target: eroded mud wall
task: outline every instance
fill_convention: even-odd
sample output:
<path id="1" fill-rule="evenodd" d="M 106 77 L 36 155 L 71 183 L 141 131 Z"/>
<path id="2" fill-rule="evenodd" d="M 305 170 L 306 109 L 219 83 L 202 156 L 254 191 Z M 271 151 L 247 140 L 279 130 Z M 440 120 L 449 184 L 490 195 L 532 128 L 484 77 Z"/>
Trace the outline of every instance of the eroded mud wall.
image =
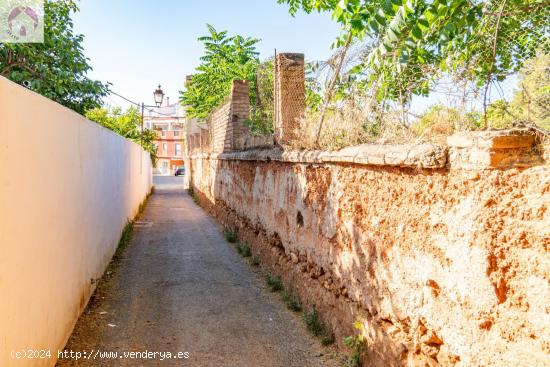
<path id="1" fill-rule="evenodd" d="M 368 341 L 368 363 L 373 366 L 425 365 L 490 366 L 547 366 L 550 350 L 550 273 L 550 167 L 544 164 L 526 168 L 486 169 L 437 168 L 425 169 L 384 165 L 364 165 L 342 162 L 328 163 L 243 160 L 219 156 L 197 155 L 192 160 L 192 185 L 202 204 L 226 226 L 238 228 L 240 240 L 247 242 L 269 268 L 283 277 L 287 285 L 295 288 L 305 305 L 315 305 L 340 342 L 342 337 L 356 333 L 352 326 L 355 321 L 363 322 Z"/>

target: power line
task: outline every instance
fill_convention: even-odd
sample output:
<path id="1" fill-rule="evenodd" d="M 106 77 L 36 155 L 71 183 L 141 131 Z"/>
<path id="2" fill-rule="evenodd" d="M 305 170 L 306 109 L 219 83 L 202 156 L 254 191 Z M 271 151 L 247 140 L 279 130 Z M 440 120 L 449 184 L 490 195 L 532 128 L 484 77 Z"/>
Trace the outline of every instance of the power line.
<path id="1" fill-rule="evenodd" d="M 108 91 L 110 92 L 108 93 L 113 94 L 125 100 L 130 103 L 135 105 L 139 107 L 141 107 L 142 106 L 138 103 L 134 102 L 123 96 L 111 90 Z"/>
<path id="2" fill-rule="evenodd" d="M 141 108 L 142 106 L 142 104 L 137 103 L 111 90 L 110 89 L 110 94 L 113 94 L 123 99 L 132 104 L 136 105 L 136 106 Z M 177 118 L 177 119 L 181 118 L 179 116 L 175 116 L 168 114 L 162 113 L 146 107 L 144 107 L 144 109 L 150 112 L 169 117 Z"/>

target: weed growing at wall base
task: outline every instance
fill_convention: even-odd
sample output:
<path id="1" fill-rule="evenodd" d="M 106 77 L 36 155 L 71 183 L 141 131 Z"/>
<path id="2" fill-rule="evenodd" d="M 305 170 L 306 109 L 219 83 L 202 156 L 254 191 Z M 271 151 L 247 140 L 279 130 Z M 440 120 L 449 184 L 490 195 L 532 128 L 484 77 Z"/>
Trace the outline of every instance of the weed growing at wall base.
<path id="1" fill-rule="evenodd" d="M 334 336 L 327 329 L 323 322 L 320 320 L 318 312 L 315 307 L 315 306 L 303 313 L 302 318 L 308 330 L 315 336 L 321 339 L 321 343 L 324 345 L 328 345 L 334 343 Z"/>
<path id="2" fill-rule="evenodd" d="M 239 254 L 243 257 L 248 257 L 252 256 L 250 247 L 246 244 L 244 243 L 242 243 L 237 245 L 237 250 Z"/>
<path id="3" fill-rule="evenodd" d="M 354 328 L 358 330 L 361 334 L 345 337 L 343 340 L 344 345 L 348 348 L 352 349 L 352 354 L 347 360 L 345 366 L 348 367 L 362 367 L 362 361 L 366 355 L 365 345 L 366 347 L 366 339 L 362 333 L 363 329 L 363 325 L 359 322 L 354 322 Z"/>
<path id="4" fill-rule="evenodd" d="M 115 253 L 115 257 L 117 257 L 119 251 L 121 252 L 127 247 L 130 240 L 132 236 L 133 228 L 133 222 L 130 221 L 129 220 L 123 229 L 117 248 L 117 253 Z"/>
<path id="5" fill-rule="evenodd" d="M 147 203 L 150 197 L 154 192 L 155 187 L 152 187 L 150 191 L 147 195 L 145 199 L 140 203 L 138 211 L 138 216 L 142 214 L 145 209 Z"/>
<path id="6" fill-rule="evenodd" d="M 297 312 L 301 311 L 302 307 L 300 302 L 296 295 L 291 291 L 285 289 L 285 290 L 282 291 L 281 297 L 287 308 L 292 311 Z"/>
<path id="7" fill-rule="evenodd" d="M 108 267 L 111 272 L 118 261 L 120 261 L 122 254 L 127 247 L 132 237 L 133 230 L 134 224 L 136 220 L 144 211 L 150 197 L 154 192 L 154 188 L 153 186 L 139 206 L 138 213 L 134 219 L 128 220 L 125 226 L 122 231 L 117 248 L 111 262 Z"/>
<path id="8" fill-rule="evenodd" d="M 253 267 L 258 267 L 260 265 L 260 261 L 258 257 L 256 256 L 252 256 L 250 260 L 250 265 L 255 266 Z"/>
<path id="9" fill-rule="evenodd" d="M 117 248 L 113 257 L 113 262 L 115 262 L 119 260 L 120 259 L 123 252 L 126 248 L 127 247 L 132 236 L 133 228 L 134 221 L 128 221 L 124 228 L 123 228 L 119 242 Z"/>
<path id="10" fill-rule="evenodd" d="M 195 204 L 199 206 L 200 206 L 200 203 L 198 198 L 194 191 L 192 186 L 190 185 L 188 189 L 187 190 L 189 195 L 192 199 Z"/>
<path id="11" fill-rule="evenodd" d="M 272 275 L 273 274 L 267 274 L 265 278 L 266 283 L 269 288 L 272 292 L 278 292 L 283 290 L 284 288 L 283 284 L 280 278 L 280 277 Z"/>
<path id="12" fill-rule="evenodd" d="M 237 231 L 232 229 L 225 229 L 224 232 L 224 236 L 227 241 L 231 243 L 236 243 L 238 238 L 237 233 Z"/>

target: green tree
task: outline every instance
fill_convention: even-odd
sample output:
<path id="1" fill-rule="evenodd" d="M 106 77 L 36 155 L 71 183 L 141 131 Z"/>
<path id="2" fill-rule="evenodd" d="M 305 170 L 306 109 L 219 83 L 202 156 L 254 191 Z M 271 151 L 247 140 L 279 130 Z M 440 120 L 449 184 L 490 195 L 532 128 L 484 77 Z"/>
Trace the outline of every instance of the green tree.
<path id="1" fill-rule="evenodd" d="M 273 133 L 274 127 L 274 82 L 273 78 L 274 74 L 274 65 L 273 58 L 271 58 L 258 65 L 256 72 L 256 76 L 254 86 L 254 105 L 252 109 L 252 120 L 250 124 L 252 131 L 261 134 L 269 134 Z"/>
<path id="2" fill-rule="evenodd" d="M 149 152 L 154 166 L 156 166 L 156 162 L 157 158 L 156 153 L 157 149 L 154 143 L 156 136 L 156 132 L 152 130 L 146 129 L 141 133 L 141 116 L 136 107 L 131 107 L 123 112 L 119 107 L 110 109 L 106 108 L 94 108 L 86 112 L 85 116 L 89 119 L 114 132 L 125 138 L 141 145 L 145 151 Z"/>
<path id="3" fill-rule="evenodd" d="M 209 35 L 197 39 L 204 44 L 205 54 L 201 58 L 201 63 L 196 72 L 186 84 L 186 90 L 180 93 L 180 103 L 186 107 L 187 117 L 205 119 L 215 108 L 219 106 L 228 95 L 233 80 L 249 80 L 251 88 L 251 105 L 254 105 L 254 96 L 256 77 L 256 71 L 259 64 L 258 52 L 254 46 L 260 41 L 257 39 L 238 35 L 229 37 L 226 31 L 218 32 L 215 28 L 208 24 Z"/>
<path id="4" fill-rule="evenodd" d="M 520 71 L 519 76 L 520 80 L 519 89 L 515 94 L 511 103 L 512 108 L 520 119 L 537 124 L 537 125 L 550 131 L 550 54 L 545 54 L 541 52 L 536 57 L 526 62 Z"/>
<path id="5" fill-rule="evenodd" d="M 435 0 L 431 1 L 421 0 L 277 0 L 289 5 L 291 15 L 302 9 L 308 13 L 313 11 L 331 12 L 334 20 L 341 24 L 342 32 L 335 45 L 339 47 L 347 44 L 348 39 L 368 42 L 369 46 L 362 62 L 351 70 L 350 74 L 358 76 L 366 88 L 372 88 L 379 100 L 395 100 L 405 104 L 414 94 L 427 95 L 434 81 L 443 73 L 451 73 L 482 86 L 497 80 L 502 80 L 507 76 L 518 71 L 526 60 L 533 57 L 538 47 L 542 47 L 547 54 L 550 49 L 548 38 L 550 28 L 548 4 L 547 0 Z"/>
<path id="6" fill-rule="evenodd" d="M 537 56 L 525 62 L 518 74 L 519 79 L 518 88 L 515 92 L 510 101 L 499 99 L 492 102 L 487 106 L 486 123 L 480 119 L 478 125 L 485 125 L 492 128 L 508 128 L 514 125 L 532 124 L 550 131 L 550 55 L 539 52 Z"/>
<path id="7" fill-rule="evenodd" d="M 0 75 L 5 77 L 74 110 L 79 113 L 83 114 L 88 110 L 100 106 L 102 99 L 108 92 L 108 85 L 98 81 L 89 79 L 86 75 L 91 68 L 89 64 L 89 59 L 84 56 L 82 47 L 83 35 L 74 35 L 71 13 L 78 11 L 78 7 L 73 0 L 46 0 L 44 4 L 45 17 L 44 22 L 44 43 L 0 43 Z"/>

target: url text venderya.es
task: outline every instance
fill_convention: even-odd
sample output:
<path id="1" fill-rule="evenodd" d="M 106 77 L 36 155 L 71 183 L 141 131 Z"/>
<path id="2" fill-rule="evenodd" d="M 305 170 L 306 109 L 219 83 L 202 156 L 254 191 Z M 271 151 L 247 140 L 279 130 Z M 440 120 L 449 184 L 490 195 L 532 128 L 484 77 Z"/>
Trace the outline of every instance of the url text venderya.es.
<path id="1" fill-rule="evenodd" d="M 88 359 L 136 359 L 153 360 L 182 359 L 187 359 L 191 356 L 189 352 L 175 352 L 163 351 L 165 352 L 143 350 L 145 351 L 106 351 L 97 349 L 89 349 L 91 350 L 77 351 L 69 350 L 57 351 L 57 359 L 71 359 L 75 360 Z M 28 350 L 12 351 L 10 356 L 15 359 L 47 359 L 52 358 L 52 354 L 50 350 L 38 350 L 26 349 Z"/>

